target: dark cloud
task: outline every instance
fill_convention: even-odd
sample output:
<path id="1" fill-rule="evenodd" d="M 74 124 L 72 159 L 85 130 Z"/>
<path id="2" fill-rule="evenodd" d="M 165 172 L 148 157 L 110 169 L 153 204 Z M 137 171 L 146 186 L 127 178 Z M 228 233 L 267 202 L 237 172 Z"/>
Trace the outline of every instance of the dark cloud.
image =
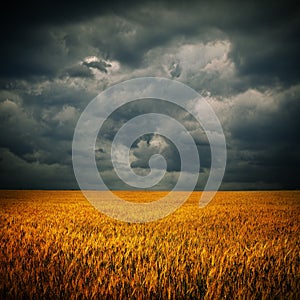
<path id="1" fill-rule="evenodd" d="M 176 78 L 180 77 L 181 73 L 181 68 L 179 64 L 180 63 L 173 63 L 170 67 L 170 74 L 172 78 Z"/>
<path id="2" fill-rule="evenodd" d="M 248 77 L 251 85 L 255 86 L 264 85 L 275 85 L 279 82 L 289 85 L 294 84 L 299 80 L 299 62 L 297 58 L 297 54 L 300 47 L 299 39 L 295 38 L 299 35 L 300 31 L 299 16 L 290 16 L 292 21 L 286 20 L 291 24 L 280 24 L 280 26 L 273 28 L 269 28 L 269 30 L 262 29 L 262 33 L 258 35 L 256 33 L 246 34 L 233 35 L 233 47 L 230 55 L 236 64 L 240 76 Z M 296 20 L 292 18 L 297 18 L 297 22 Z"/>
<path id="3" fill-rule="evenodd" d="M 132 153 L 136 159 L 131 163 L 131 168 L 138 168 L 149 169 L 149 160 L 152 155 L 156 154 L 160 154 L 166 158 L 167 166 L 167 172 L 177 172 L 181 170 L 180 156 L 178 151 L 175 145 L 168 139 L 163 136 L 151 134 L 142 137 L 136 141 L 135 145 L 133 145 Z"/>
<path id="4" fill-rule="evenodd" d="M 107 68 L 111 67 L 111 64 L 108 63 L 102 60 L 100 61 L 84 62 L 83 61 L 83 65 L 84 65 L 90 68 L 94 68 L 100 70 L 102 72 L 107 73 Z"/>
<path id="5" fill-rule="evenodd" d="M 17 7 L 9 3 L 2 19 L 3 23 L 11 25 L 0 27 L 5 29 L 3 34 L 5 41 L 0 50 L 0 76 L 11 79 L 44 76 L 53 78 L 59 74 L 66 73 L 72 77 L 93 77 L 90 71 L 82 65 L 77 64 L 87 55 L 95 55 L 100 58 L 100 63 L 90 62 L 103 72 L 108 72 L 101 58 L 116 60 L 131 68 L 137 68 L 145 63 L 145 53 L 156 47 L 162 47 L 171 43 L 175 49 L 184 40 L 188 43 L 199 40 L 205 43 L 219 39 L 229 39 L 231 46 L 229 56 L 234 62 L 238 77 L 234 78 L 217 80 L 218 74 L 204 72 L 199 70 L 198 75 L 185 81 L 197 90 L 199 86 L 205 86 L 216 95 L 224 95 L 224 91 L 230 94 L 245 90 L 250 86 L 256 88 L 283 83 L 287 85 L 294 84 L 299 76 L 299 69 L 297 55 L 299 51 L 298 35 L 299 29 L 299 10 L 295 5 L 285 1 L 280 1 L 271 6 L 263 1 L 240 2 L 236 1 L 215 1 L 211 3 L 200 1 L 190 1 L 189 5 L 175 1 L 160 1 L 139 3 L 135 1 L 126 2 L 114 1 L 107 3 L 96 1 L 85 3 L 79 2 L 68 4 L 47 1 L 43 3 L 21 4 Z M 168 71 L 171 77 L 179 79 L 184 67 L 179 61 Z"/>
<path id="6" fill-rule="evenodd" d="M 233 108 L 231 113 L 234 118 L 227 129 L 230 134 L 230 138 L 227 145 L 229 146 L 227 171 L 223 182 L 234 181 L 243 185 L 250 185 L 254 182 L 258 182 L 257 188 L 278 188 L 276 189 L 287 188 L 294 189 L 299 187 L 299 170 L 300 162 L 298 154 L 300 150 L 300 138 L 298 130 L 300 122 L 297 116 L 300 110 L 299 101 L 299 87 L 281 93 L 274 98 L 263 94 L 257 94 L 254 101 L 250 94 L 243 96 L 242 103 L 235 108 Z M 250 188 L 255 189 L 255 184 Z"/>
<path id="7" fill-rule="evenodd" d="M 0 143 L 1 188 L 75 187 L 76 183 L 72 172 L 71 155 L 71 146 L 74 129 L 80 114 L 91 99 L 107 87 L 123 80 L 143 76 L 163 76 L 184 82 L 199 92 L 214 104 L 226 136 L 228 151 L 228 161 L 223 188 L 299 188 L 299 132 L 299 58 L 300 46 L 299 42 L 300 16 L 299 5 L 293 1 L 188 1 L 125 1 L 113 0 L 108 2 L 94 1 L 59 2 L 55 1 L 7 2 L 2 5 L 0 23 L 1 42 L 0 55 Z M 153 99 L 124 106 L 108 120 L 101 132 L 103 139 L 96 154 L 107 182 L 114 188 L 125 188 L 112 170 L 109 146 L 117 130 L 130 118 L 143 113 L 152 112 L 170 115 L 186 126 L 194 138 L 199 150 L 203 177 L 210 168 L 210 148 L 205 134 L 194 119 L 184 111 Z M 178 176 L 178 154 L 170 141 L 163 139 L 166 146 L 163 151 L 150 144 L 159 138 L 152 135 L 138 139 L 131 150 L 133 156 L 132 167 L 138 172 L 147 171 L 149 156 L 157 150 L 167 157 L 168 171 L 165 179 L 158 186 L 162 188 L 172 187 Z"/>
<path id="8" fill-rule="evenodd" d="M 8 99 L 1 103 L 0 104 L 0 128 L 1 146 L 10 149 L 10 151 L 16 154 L 21 156 L 33 151 L 35 144 L 32 138 L 41 135 L 43 130 L 36 121 L 31 119 L 29 115 L 16 103 Z"/>
<path id="9" fill-rule="evenodd" d="M 231 133 L 232 138 L 239 141 L 242 145 L 248 149 L 262 148 L 262 146 L 266 146 L 294 144 L 296 146 L 299 142 L 299 136 L 298 129 L 300 125 L 300 119 L 297 117 L 300 110 L 300 100 L 299 87 L 297 88 L 293 88 L 287 92 L 281 93 L 278 99 L 262 94 L 256 94 L 260 101 L 251 99 L 251 94 L 245 95 L 241 105 L 232 109 L 235 116 L 234 120 L 230 125 L 229 129 Z"/>
<path id="10" fill-rule="evenodd" d="M 0 148 L 0 188 L 11 189 L 74 189 L 78 187 L 75 181 L 74 175 L 70 166 L 66 166 L 58 163 L 46 164 L 38 161 L 28 162 L 15 155 L 6 148 Z"/>
<path id="11" fill-rule="evenodd" d="M 201 155 L 201 168 L 210 168 L 210 148 L 208 147 L 207 140 L 205 133 L 201 132 L 200 124 L 196 121 L 194 117 L 189 114 L 183 109 L 171 103 L 167 103 L 158 99 L 140 99 L 124 105 L 116 110 L 104 123 L 99 133 L 98 137 L 96 155 L 98 168 L 105 183 L 111 188 L 115 187 L 128 189 L 129 187 L 120 180 L 113 167 L 110 154 L 111 144 L 118 130 L 129 120 L 139 115 L 149 113 L 156 113 L 165 114 L 177 120 L 186 127 L 192 136 L 195 136 L 195 141 L 199 148 Z M 171 140 L 157 133 L 158 134 L 146 134 L 137 139 L 132 145 L 131 152 L 132 158 L 130 165 L 137 174 L 145 176 L 150 171 L 149 160 L 153 154 L 160 154 L 165 158 L 167 165 L 167 170 L 172 176 L 167 177 L 161 182 L 152 188 L 165 189 L 167 185 L 170 189 L 175 185 L 178 178 L 181 167 L 181 162 L 178 150 Z"/>
<path id="12" fill-rule="evenodd" d="M 63 76 L 78 77 L 82 78 L 89 77 L 93 77 L 93 75 L 88 67 L 89 66 L 85 63 L 81 64 L 80 64 L 69 67 L 64 70 L 62 74 Z"/>
<path id="13" fill-rule="evenodd" d="M 85 3 L 79 2 L 68 4 L 47 1 L 42 3 L 12 5 L 7 3 L 7 8 L 2 10 L 3 33 L 4 41 L 0 50 L 1 68 L 0 75 L 9 77 L 18 76 L 39 75 L 54 76 L 60 67 L 66 67 L 81 58 L 81 50 L 88 42 L 93 47 L 92 51 L 97 52 L 126 64 L 136 67 L 143 62 L 144 55 L 149 49 L 166 44 L 175 39 L 184 37 L 201 39 L 204 43 L 221 38 L 228 38 L 232 45 L 230 56 L 234 61 L 241 76 L 249 77 L 252 85 L 260 85 L 279 80 L 287 84 L 295 82 L 299 76 L 297 62 L 299 28 L 299 8 L 288 1 L 278 1 L 272 5 L 264 1 L 241 2 L 237 1 L 215 1 L 211 3 L 199 1 L 193 1 L 188 4 L 164 1 L 138 3 L 131 1 L 124 3 L 120 1 L 114 1 L 107 3 L 96 1 Z M 106 17 L 105 23 L 93 25 L 92 21 L 102 16 Z M 75 33 L 72 29 L 72 24 L 82 24 Z M 105 72 L 105 66 L 99 64 L 99 69 Z"/>

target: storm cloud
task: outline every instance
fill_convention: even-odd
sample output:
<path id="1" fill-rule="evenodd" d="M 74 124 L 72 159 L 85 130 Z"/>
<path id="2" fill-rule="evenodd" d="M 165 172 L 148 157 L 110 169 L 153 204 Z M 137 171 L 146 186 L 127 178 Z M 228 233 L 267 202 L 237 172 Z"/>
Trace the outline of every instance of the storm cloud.
<path id="1" fill-rule="evenodd" d="M 290 189 L 299 188 L 300 152 L 299 138 L 300 88 L 299 42 L 300 16 L 299 6 L 293 1 L 278 1 L 273 3 L 265 1 L 190 1 L 186 3 L 179 1 L 113 1 L 105 3 L 98 1 L 79 1 L 72 3 L 57 1 L 6 3 L 1 11 L 0 88 L 0 188 L 78 188 L 72 168 L 72 139 L 77 120 L 86 106 L 94 97 L 107 88 L 128 79 L 145 76 L 164 77 L 182 82 L 193 88 L 211 104 L 222 124 L 227 144 L 228 158 L 222 189 Z M 198 189 L 202 188 L 209 172 L 210 164 L 210 150 L 206 135 L 194 118 L 182 110 L 150 99 L 135 105 L 128 105 L 111 116 L 101 131 L 102 137 L 97 143 L 96 156 L 105 180 L 114 189 L 126 188 L 114 173 L 110 160 L 110 146 L 116 132 L 127 120 L 142 113 L 157 112 L 168 114 L 184 125 L 193 137 L 198 148 L 201 164 Z M 157 188 L 170 189 L 177 181 L 180 164 L 176 150 L 170 141 L 159 135 L 149 135 L 137 140 L 131 150 L 131 165 L 135 172 L 142 174 L 149 171 L 149 158 L 155 151 L 164 155 L 168 163 L 166 176 Z"/>

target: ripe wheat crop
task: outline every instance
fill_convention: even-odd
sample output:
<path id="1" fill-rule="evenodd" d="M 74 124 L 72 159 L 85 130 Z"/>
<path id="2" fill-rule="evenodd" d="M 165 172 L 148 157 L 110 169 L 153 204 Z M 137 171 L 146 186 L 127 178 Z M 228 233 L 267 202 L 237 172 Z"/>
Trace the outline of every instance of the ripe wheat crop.
<path id="1" fill-rule="evenodd" d="M 218 192 L 213 201 L 203 209 L 196 207 L 200 193 L 194 192 L 185 204 L 173 214 L 159 221 L 143 224 L 135 224 L 123 223 L 109 218 L 94 209 L 79 191 L 0 191 L 0 299 L 179 299 L 300 299 L 300 256 L 299 252 L 300 206 L 300 192 Z M 118 192 L 125 198 L 131 200 L 147 201 L 159 198 L 163 192 Z"/>

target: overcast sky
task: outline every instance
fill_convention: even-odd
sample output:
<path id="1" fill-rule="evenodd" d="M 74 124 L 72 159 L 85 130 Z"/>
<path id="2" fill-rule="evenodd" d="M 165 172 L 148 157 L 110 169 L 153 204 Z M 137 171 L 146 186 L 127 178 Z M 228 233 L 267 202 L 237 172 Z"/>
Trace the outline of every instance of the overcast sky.
<path id="1" fill-rule="evenodd" d="M 179 81 L 193 88 L 211 104 L 221 122 L 227 143 L 228 159 L 222 189 L 291 189 L 300 187 L 300 146 L 299 141 L 300 85 L 299 40 L 300 10 L 287 1 L 125 1 L 112 1 L 103 4 L 99 1 L 79 1 L 67 3 L 60 1 L 23 2 L 19 5 L 12 1 L 1 8 L 0 87 L 0 188 L 78 189 L 72 166 L 72 139 L 77 120 L 88 103 L 102 91 L 116 83 L 129 79 L 145 76 L 159 76 Z M 206 137 L 198 123 L 183 110 L 160 103 L 155 99 L 125 106 L 113 114 L 103 127 L 97 143 L 96 155 L 100 171 L 110 188 L 126 188 L 113 171 L 110 159 L 110 145 L 115 134 L 129 118 L 151 111 L 167 113 L 185 125 L 195 139 L 200 155 L 201 165 L 198 188 L 202 188 L 210 168 L 210 150 Z M 136 141 L 131 150 L 131 166 L 137 174 L 145 174 L 149 171 L 148 158 L 155 153 L 164 154 L 168 165 L 164 179 L 157 185 L 158 189 L 168 189 L 175 185 L 180 170 L 179 153 L 171 141 L 159 135 L 149 134 Z"/>

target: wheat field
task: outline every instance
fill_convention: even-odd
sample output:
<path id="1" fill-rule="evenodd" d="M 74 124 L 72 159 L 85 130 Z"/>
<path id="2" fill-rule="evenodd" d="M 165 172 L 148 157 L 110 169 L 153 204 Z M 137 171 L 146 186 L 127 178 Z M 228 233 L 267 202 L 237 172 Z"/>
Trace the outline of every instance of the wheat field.
<path id="1" fill-rule="evenodd" d="M 141 224 L 124 223 L 109 218 L 97 211 L 83 196 L 80 191 L 0 191 L 0 299 L 300 299 L 300 256 L 299 252 L 300 206 L 300 192 L 294 191 L 250 192 L 219 192 L 207 207 L 200 209 L 196 206 L 201 192 L 194 192 L 185 204 L 173 214 L 156 222 Z M 123 199 L 145 201 L 157 199 L 162 196 L 163 192 L 117 192 Z"/>

